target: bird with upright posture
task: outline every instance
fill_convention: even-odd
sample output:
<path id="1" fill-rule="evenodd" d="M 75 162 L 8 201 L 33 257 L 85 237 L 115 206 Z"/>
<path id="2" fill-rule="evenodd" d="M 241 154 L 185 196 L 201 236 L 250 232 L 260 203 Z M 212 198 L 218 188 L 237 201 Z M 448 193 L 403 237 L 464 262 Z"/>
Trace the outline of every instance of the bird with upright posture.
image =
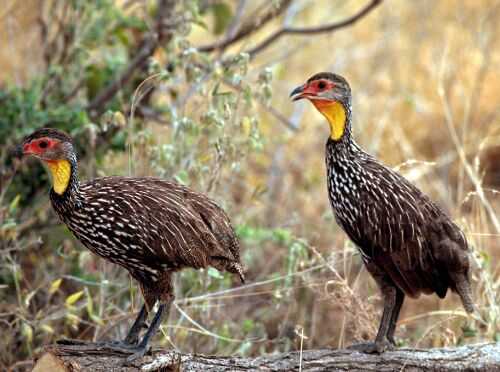
<path id="1" fill-rule="evenodd" d="M 375 341 L 353 345 L 354 349 L 369 353 L 380 353 L 395 346 L 394 334 L 397 321 L 405 296 L 416 298 L 422 293 L 429 294 L 436 293 L 440 298 L 444 298 L 449 288 L 458 294 L 466 311 L 470 313 L 474 309 L 469 278 L 468 244 L 463 233 L 444 212 L 415 186 L 398 173 L 382 164 L 359 147 L 352 137 L 351 124 L 352 119 L 351 90 L 347 81 L 339 75 L 322 72 L 314 75 L 290 94 L 293 100 L 308 99 L 328 121 L 331 132 L 326 144 L 326 159 L 328 195 L 337 223 L 357 246 L 366 267 L 380 288 L 384 302 L 383 314 Z"/>
<path id="2" fill-rule="evenodd" d="M 174 297 L 171 274 L 183 268 L 190 267 L 198 269 L 210 266 L 236 274 L 244 281 L 243 267 L 240 262 L 239 244 L 227 215 L 217 204 L 206 196 L 181 185 L 158 178 L 104 177 L 80 183 L 77 170 L 77 159 L 72 139 L 65 133 L 51 128 L 42 128 L 27 136 L 18 147 L 18 154 L 34 156 L 44 162 L 52 177 L 53 184 L 50 193 L 50 199 L 55 212 L 79 241 L 95 254 L 128 270 L 131 276 L 138 281 L 144 300 L 143 306 L 124 340 L 99 343 L 116 350 L 131 354 L 128 359 L 133 360 L 143 356 L 147 350 L 150 339 L 157 331 L 163 317 L 167 316 Z M 139 341 L 140 331 L 145 325 L 148 314 L 158 301 L 159 307 L 143 338 Z"/>

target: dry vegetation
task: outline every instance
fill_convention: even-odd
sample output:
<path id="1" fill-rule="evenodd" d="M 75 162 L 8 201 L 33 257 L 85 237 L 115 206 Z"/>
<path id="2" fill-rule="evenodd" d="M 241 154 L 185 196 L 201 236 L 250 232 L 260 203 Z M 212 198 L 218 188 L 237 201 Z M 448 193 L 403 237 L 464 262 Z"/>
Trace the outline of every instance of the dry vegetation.
<path id="1" fill-rule="evenodd" d="M 348 77 L 354 94 L 354 130 L 357 142 L 388 164 L 396 168 L 439 202 L 466 232 L 473 249 L 473 282 L 479 313 L 467 318 L 456 296 L 449 294 L 444 302 L 429 296 L 405 302 L 396 335 L 401 343 L 425 347 L 500 340 L 500 198 L 500 37 L 500 1 L 407 1 L 385 2 L 355 25 L 330 34 L 283 37 L 257 55 L 250 63 L 247 81 L 262 82 L 263 71 L 272 72 L 272 96 L 265 104 L 252 104 L 258 120 L 258 145 L 236 143 L 222 161 L 212 159 L 204 163 L 216 168 L 204 171 L 203 166 L 188 170 L 192 187 L 208 191 L 226 208 L 238 228 L 248 269 L 248 284 L 240 287 L 214 272 L 187 272 L 177 277 L 177 302 L 155 343 L 192 352 L 253 355 L 299 348 L 302 340 L 304 348 L 341 347 L 375 335 L 381 308 L 378 290 L 362 265 L 354 247 L 334 223 L 326 193 L 323 145 L 328 133 L 323 118 L 306 104 L 291 104 L 287 94 L 313 73 L 326 69 Z M 60 337 L 101 338 L 122 336 L 142 301 L 135 284 L 124 271 L 90 255 L 58 224 L 49 208 L 45 187 L 35 195 L 32 204 L 17 208 L 16 198 L 5 200 L 5 189 L 0 191 L 1 239 L 17 239 L 14 244 L 1 246 L 0 259 L 3 275 L 0 282 L 0 366 L 12 366 L 33 356 L 42 346 Z M 183 179 L 192 157 L 203 158 L 204 143 L 179 140 L 170 125 L 171 116 L 144 118 L 141 131 L 133 142 L 133 157 L 127 152 L 107 152 L 97 165 L 88 153 L 82 166 L 85 176 L 108 174 L 152 174 Z M 13 1 L 0 12 L 0 81 L 21 86 L 42 70 L 40 44 L 36 43 L 38 1 Z M 242 42 L 232 45 L 226 54 L 236 53 L 258 43 L 283 24 L 316 25 L 349 17 L 368 1 L 298 0 L 282 15 Z M 186 100 L 181 109 L 196 121 L 207 109 L 207 97 L 189 84 L 170 82 L 151 98 L 160 104 L 170 105 L 172 84 Z M 147 147 L 179 144 L 186 146 L 171 167 L 159 167 L 160 157 Z M 187 37 L 193 45 L 204 45 L 220 38 L 195 25 Z M 254 131 L 241 105 L 230 119 L 249 125 L 226 130 Z M 18 229 L 6 225 L 8 212 L 18 208 L 13 218 Z M 168 59 L 168 53 L 155 54 L 160 63 Z M 275 111 L 282 114 L 289 126 L 276 118 Z M 248 2 L 251 9 L 264 2 Z M 243 94 L 236 89 L 237 100 L 243 100 Z M 8 194 L 26 198 L 21 192 Z"/>

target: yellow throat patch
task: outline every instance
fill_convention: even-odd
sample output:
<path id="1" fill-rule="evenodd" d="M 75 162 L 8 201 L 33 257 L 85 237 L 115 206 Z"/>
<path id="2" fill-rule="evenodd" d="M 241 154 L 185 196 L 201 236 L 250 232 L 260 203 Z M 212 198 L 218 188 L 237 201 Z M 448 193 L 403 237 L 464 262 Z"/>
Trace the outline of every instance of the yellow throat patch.
<path id="1" fill-rule="evenodd" d="M 67 160 L 57 160 L 53 161 L 45 161 L 52 176 L 53 186 L 54 191 L 61 196 L 64 193 L 68 186 L 71 174 L 71 163 Z"/>
<path id="2" fill-rule="evenodd" d="M 334 140 L 339 140 L 343 135 L 345 131 L 346 121 L 346 112 L 344 107 L 341 103 L 337 102 L 333 102 L 321 100 L 312 100 L 312 102 L 319 112 L 324 115 L 328 122 L 330 127 L 331 132 L 330 137 Z"/>

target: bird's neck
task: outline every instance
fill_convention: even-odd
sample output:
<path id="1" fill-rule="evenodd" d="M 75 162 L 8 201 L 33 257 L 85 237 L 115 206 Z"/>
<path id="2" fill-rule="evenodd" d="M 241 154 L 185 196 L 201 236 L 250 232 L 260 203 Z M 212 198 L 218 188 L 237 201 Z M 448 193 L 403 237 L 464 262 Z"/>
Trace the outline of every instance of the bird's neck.
<path id="1" fill-rule="evenodd" d="M 72 166 L 69 160 L 64 159 L 62 160 L 54 160 L 46 161 L 47 166 L 50 173 L 52 177 L 52 184 L 54 192 L 59 195 L 63 195 L 68 188 L 72 177 Z"/>
<path id="2" fill-rule="evenodd" d="M 77 200 L 77 196 L 79 195 L 79 185 L 77 165 L 76 157 L 71 159 L 66 159 L 46 161 L 48 169 L 51 175 L 52 183 L 52 196 L 60 202 L 70 202 Z"/>
<path id="3" fill-rule="evenodd" d="M 327 120 L 330 127 L 330 139 L 335 142 L 348 142 L 351 138 L 351 110 L 350 103 L 344 103 L 336 101 L 334 102 L 322 100 L 313 100 L 312 102 L 317 109 Z"/>

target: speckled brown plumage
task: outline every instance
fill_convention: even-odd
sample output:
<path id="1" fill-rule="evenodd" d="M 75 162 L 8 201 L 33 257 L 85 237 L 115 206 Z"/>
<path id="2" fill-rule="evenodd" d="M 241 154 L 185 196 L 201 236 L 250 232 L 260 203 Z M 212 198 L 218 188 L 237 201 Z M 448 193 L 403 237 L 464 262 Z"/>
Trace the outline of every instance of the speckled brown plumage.
<path id="1" fill-rule="evenodd" d="M 358 345 L 360 349 L 367 352 L 381 352 L 394 345 L 394 332 L 397 320 L 405 295 L 416 298 L 422 293 L 429 294 L 435 293 L 443 299 L 449 289 L 458 293 L 467 312 L 473 312 L 473 304 L 469 279 L 469 266 L 467 242 L 463 233 L 447 214 L 416 187 L 399 174 L 381 163 L 361 149 L 352 138 L 351 121 L 352 112 L 350 87 L 344 78 L 330 73 L 321 73 L 310 78 L 306 84 L 296 89 L 293 94 L 298 98 L 323 99 L 341 103 L 345 113 L 345 123 L 334 123 L 345 126 L 341 138 L 329 138 L 326 145 L 326 162 L 329 199 L 337 222 L 359 249 L 365 265 L 381 289 L 384 299 L 384 312 L 375 342 Z"/>
<path id="2" fill-rule="evenodd" d="M 176 183 L 152 177 L 135 178 L 131 177 L 103 177 L 80 183 L 78 179 L 76 157 L 71 138 L 63 132 L 44 128 L 25 138 L 22 145 L 26 154 L 33 155 L 48 163 L 67 159 L 71 166 L 68 185 L 62 195 L 52 188 L 50 195 L 52 205 L 57 214 L 77 238 L 92 252 L 126 269 L 139 283 L 146 302 L 124 342 L 116 342 L 112 346 L 141 356 L 146 351 L 149 340 L 155 332 L 173 300 L 172 273 L 186 267 L 199 269 L 210 266 L 237 274 L 244 281 L 243 267 L 240 262 L 239 245 L 229 219 L 223 210 L 208 197 Z M 150 327 L 140 343 L 138 338 L 148 314 L 157 301 L 160 307 Z"/>
<path id="3" fill-rule="evenodd" d="M 242 274 L 239 262 L 239 246 L 227 215 L 214 202 L 204 195 L 193 191 L 179 184 L 151 177 L 138 178 L 122 177 L 103 177 L 86 182 L 75 187 L 76 182 L 71 183 L 74 190 L 61 196 L 52 191 L 50 196 L 54 209 L 60 218 L 83 244 L 94 253 L 127 269 L 134 278 L 142 283 L 154 283 L 163 271 L 176 271 L 184 267 L 201 268 L 212 266 L 220 269 Z"/>

